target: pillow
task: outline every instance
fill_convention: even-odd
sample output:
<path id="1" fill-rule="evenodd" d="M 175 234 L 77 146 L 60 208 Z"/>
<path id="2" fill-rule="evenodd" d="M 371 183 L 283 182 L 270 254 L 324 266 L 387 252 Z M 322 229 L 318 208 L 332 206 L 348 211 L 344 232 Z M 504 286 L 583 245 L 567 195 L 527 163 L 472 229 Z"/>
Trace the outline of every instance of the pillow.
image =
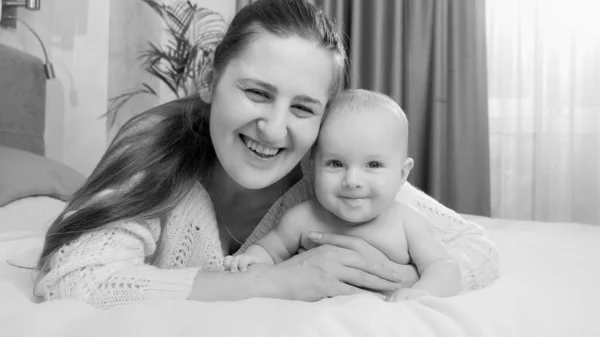
<path id="1" fill-rule="evenodd" d="M 0 207 L 18 199 L 33 196 L 47 196 L 56 198 L 63 201 L 69 200 L 73 193 L 77 191 L 83 184 L 86 178 L 75 170 L 63 164 L 35 154 L 4 146 L 0 146 Z"/>

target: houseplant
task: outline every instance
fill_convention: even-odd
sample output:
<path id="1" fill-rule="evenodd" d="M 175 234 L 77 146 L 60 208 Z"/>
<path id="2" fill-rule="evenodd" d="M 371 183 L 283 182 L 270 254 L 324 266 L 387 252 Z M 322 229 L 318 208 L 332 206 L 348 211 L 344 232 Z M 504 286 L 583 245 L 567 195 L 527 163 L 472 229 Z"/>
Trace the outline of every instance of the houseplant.
<path id="1" fill-rule="evenodd" d="M 218 13 L 209 9 L 200 7 L 185 0 L 175 0 L 165 4 L 160 1 L 150 0 L 141 0 L 152 9 L 164 22 L 166 37 L 166 43 L 159 45 L 148 41 L 146 49 L 142 51 L 139 57 L 144 70 L 162 83 L 178 98 L 184 97 L 197 92 L 203 86 L 207 85 L 210 78 L 206 72 L 211 70 L 208 66 L 212 61 L 214 51 L 226 31 L 226 24 L 222 16 Z M 146 83 L 142 83 L 141 88 L 130 90 L 109 99 L 108 110 L 106 114 L 109 126 L 113 126 L 120 109 L 136 95 L 150 95 L 159 96 L 159 90 Z"/>

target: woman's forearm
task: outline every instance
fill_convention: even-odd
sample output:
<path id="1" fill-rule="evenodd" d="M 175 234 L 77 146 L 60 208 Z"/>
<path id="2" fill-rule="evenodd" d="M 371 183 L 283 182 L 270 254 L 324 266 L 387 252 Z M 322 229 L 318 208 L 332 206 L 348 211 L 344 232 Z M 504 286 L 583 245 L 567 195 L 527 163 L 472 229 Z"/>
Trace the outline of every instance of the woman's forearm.
<path id="1" fill-rule="evenodd" d="M 225 272 L 206 272 L 200 271 L 197 275 L 194 281 L 192 290 L 188 298 L 189 300 L 204 301 L 233 301 L 259 297 L 276 298 L 282 298 L 282 291 L 269 279 L 267 266 L 252 266 L 245 272 L 239 272 L 235 273 Z"/>

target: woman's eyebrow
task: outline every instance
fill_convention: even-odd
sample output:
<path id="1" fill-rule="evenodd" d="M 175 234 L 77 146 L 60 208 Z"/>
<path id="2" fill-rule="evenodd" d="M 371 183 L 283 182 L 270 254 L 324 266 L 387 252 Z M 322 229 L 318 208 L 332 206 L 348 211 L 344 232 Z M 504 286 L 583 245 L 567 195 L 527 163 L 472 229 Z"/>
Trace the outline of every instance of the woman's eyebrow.
<path id="1" fill-rule="evenodd" d="M 277 93 L 278 91 L 278 89 L 274 86 L 268 83 L 264 82 L 263 81 L 249 78 L 243 78 L 238 81 L 247 83 L 249 82 L 255 85 L 261 86 L 262 87 L 272 92 Z"/>
<path id="2" fill-rule="evenodd" d="M 311 96 L 302 95 L 301 96 L 297 96 L 296 99 L 303 102 L 315 104 L 320 106 L 324 105 L 318 100 L 310 97 Z"/>
<path id="3" fill-rule="evenodd" d="M 274 85 L 264 82 L 260 80 L 249 78 L 241 78 L 239 81 L 243 83 L 252 83 L 252 84 L 260 86 L 276 94 L 278 93 L 278 89 Z M 295 97 L 296 100 L 307 103 L 315 104 L 320 106 L 324 105 L 318 100 L 306 95 L 300 95 Z"/>

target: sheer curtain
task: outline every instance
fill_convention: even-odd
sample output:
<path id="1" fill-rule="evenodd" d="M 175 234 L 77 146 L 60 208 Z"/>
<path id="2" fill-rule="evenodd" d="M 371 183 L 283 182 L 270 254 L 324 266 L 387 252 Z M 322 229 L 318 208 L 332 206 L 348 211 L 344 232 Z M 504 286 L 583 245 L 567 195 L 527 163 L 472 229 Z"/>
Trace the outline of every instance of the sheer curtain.
<path id="1" fill-rule="evenodd" d="M 492 216 L 547 221 L 570 221 L 600 224 L 600 0 L 486 0 L 488 65 Z"/>

